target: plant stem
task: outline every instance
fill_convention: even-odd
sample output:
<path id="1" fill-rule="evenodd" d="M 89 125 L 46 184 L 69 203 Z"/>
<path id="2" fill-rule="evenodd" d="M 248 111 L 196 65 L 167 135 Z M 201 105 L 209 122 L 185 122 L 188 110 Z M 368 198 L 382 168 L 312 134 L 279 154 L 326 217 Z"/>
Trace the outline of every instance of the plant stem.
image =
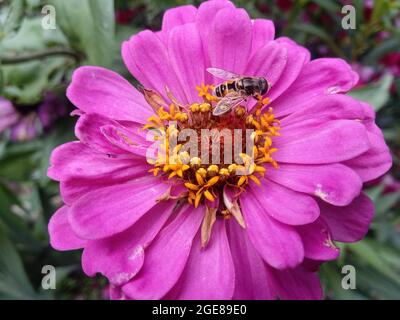
<path id="1" fill-rule="evenodd" d="M 0 56 L 0 60 L 2 65 L 8 64 L 12 64 L 21 63 L 33 60 L 41 59 L 46 57 L 62 55 L 69 56 L 73 58 L 78 61 L 82 58 L 80 55 L 73 51 L 65 48 L 50 48 L 45 50 L 36 52 L 20 54 L 12 55 L 6 55 Z"/>

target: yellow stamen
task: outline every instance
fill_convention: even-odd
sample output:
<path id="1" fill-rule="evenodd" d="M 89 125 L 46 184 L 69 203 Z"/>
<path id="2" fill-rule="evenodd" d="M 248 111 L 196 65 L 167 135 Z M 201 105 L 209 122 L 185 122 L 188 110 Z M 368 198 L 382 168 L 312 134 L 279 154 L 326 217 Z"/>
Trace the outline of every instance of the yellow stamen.
<path id="1" fill-rule="evenodd" d="M 158 153 L 155 159 L 149 159 L 148 162 L 154 166 L 149 172 L 156 176 L 160 175 L 168 178 L 181 180 L 187 190 L 185 194 L 188 202 L 196 207 L 204 200 L 214 201 L 225 185 L 236 187 L 239 194 L 244 191 L 247 184 L 252 181 L 259 186 L 266 172 L 266 164 L 278 169 L 278 164 L 271 156 L 278 150 L 273 145 L 273 137 L 280 135 L 280 120 L 275 118 L 272 108 L 263 108 L 270 103 L 268 98 L 257 97 L 258 101 L 254 109 L 250 112 L 243 106 L 236 107 L 233 113 L 228 114 L 223 117 L 210 117 L 210 112 L 221 98 L 214 96 L 214 86 L 202 84 L 197 89 L 204 102 L 184 106 L 174 98 L 169 106 L 165 103 L 157 103 L 153 101 L 152 108 L 156 113 L 148 118 L 148 123 L 143 126 L 143 130 L 155 130 L 154 139 L 160 142 Z M 203 155 L 196 157 L 191 157 L 189 151 L 183 151 L 184 143 L 172 146 L 172 139 L 176 139 L 182 130 L 187 128 L 198 132 L 202 129 L 216 129 L 221 130 L 225 128 L 232 129 L 236 128 L 251 129 L 255 130 L 251 135 L 254 145 L 249 154 L 244 153 L 240 154 L 242 163 L 204 165 L 201 160 Z M 128 144 L 135 144 L 128 135 L 121 134 L 121 138 Z M 222 214 L 224 209 L 215 208 L 217 214 Z M 224 217 L 228 218 L 232 215 L 227 211 Z"/>
<path id="2" fill-rule="evenodd" d="M 210 201 L 214 201 L 215 199 L 213 195 L 207 190 L 204 192 L 204 196 Z"/>

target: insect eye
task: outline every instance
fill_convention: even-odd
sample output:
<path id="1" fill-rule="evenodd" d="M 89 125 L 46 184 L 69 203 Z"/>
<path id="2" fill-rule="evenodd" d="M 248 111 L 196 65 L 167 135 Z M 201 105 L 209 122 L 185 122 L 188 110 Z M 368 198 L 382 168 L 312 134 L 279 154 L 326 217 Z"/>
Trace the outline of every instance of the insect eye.
<path id="1" fill-rule="evenodd" d="M 266 94 L 268 90 L 268 89 L 267 85 L 263 85 L 261 88 L 261 93 L 260 91 L 261 95 L 262 95 Z"/>
<path id="2" fill-rule="evenodd" d="M 264 79 L 262 79 L 260 84 L 261 86 L 260 91 L 261 95 L 263 95 L 267 93 L 269 89 L 269 87 L 270 87 L 268 82 Z"/>

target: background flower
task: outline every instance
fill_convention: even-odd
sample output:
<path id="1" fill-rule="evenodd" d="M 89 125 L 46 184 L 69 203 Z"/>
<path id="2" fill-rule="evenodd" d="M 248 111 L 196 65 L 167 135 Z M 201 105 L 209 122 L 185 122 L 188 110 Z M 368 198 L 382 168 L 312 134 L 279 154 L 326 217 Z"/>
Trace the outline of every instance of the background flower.
<path id="1" fill-rule="evenodd" d="M 33 139 L 44 131 L 48 132 L 50 128 L 56 120 L 67 113 L 67 104 L 52 93 L 48 92 L 41 103 L 30 106 L 16 106 L 4 98 L 0 97 L 0 105 L 2 109 L 2 124 L 0 130 L 1 133 L 9 129 L 10 133 L 10 139 L 17 142 L 28 141 Z"/>

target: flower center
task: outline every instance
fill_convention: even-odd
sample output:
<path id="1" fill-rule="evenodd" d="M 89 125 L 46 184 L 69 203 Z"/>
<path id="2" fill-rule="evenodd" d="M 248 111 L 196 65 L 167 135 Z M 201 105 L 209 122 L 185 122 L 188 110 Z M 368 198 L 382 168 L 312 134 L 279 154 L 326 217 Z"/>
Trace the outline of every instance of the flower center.
<path id="1" fill-rule="evenodd" d="M 169 107 L 165 105 L 161 96 L 150 90 L 143 89 L 146 99 L 155 111 L 156 115 L 150 117 L 144 128 L 150 131 L 159 144 L 155 156 L 147 161 L 155 166 L 150 171 L 156 176 L 164 176 L 170 179 L 177 179 L 181 181 L 187 190 L 185 196 L 188 202 L 196 207 L 204 201 L 213 202 L 218 198 L 222 199 L 223 188 L 227 186 L 238 189 L 236 194 L 242 193 L 247 185 L 251 180 L 260 186 L 260 179 L 264 177 L 266 163 L 277 169 L 277 164 L 271 155 L 278 149 L 272 147 L 272 138 L 279 135 L 279 120 L 275 119 L 272 108 L 264 108 L 269 102 L 268 98 L 258 100 L 256 105 L 250 110 L 241 105 L 235 107 L 225 114 L 218 116 L 212 115 L 212 110 L 221 99 L 213 95 L 213 87 L 203 84 L 197 88 L 199 95 L 203 99 L 203 103 L 196 103 L 186 106 L 181 105 L 166 88 L 168 95 L 172 102 Z"/>

